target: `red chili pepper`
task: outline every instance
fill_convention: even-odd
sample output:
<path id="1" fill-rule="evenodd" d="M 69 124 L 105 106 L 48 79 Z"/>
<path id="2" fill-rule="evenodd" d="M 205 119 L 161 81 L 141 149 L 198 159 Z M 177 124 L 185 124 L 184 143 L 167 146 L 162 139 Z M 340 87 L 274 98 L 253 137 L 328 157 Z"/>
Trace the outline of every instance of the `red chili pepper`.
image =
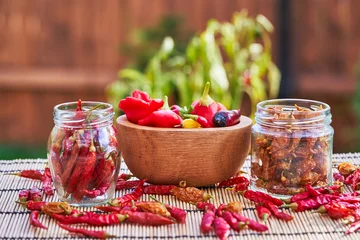
<path id="1" fill-rule="evenodd" d="M 221 217 L 223 213 L 223 210 L 226 206 L 226 204 L 220 204 L 218 208 L 217 208 L 215 212 L 216 216 Z"/>
<path id="2" fill-rule="evenodd" d="M 327 213 L 330 218 L 335 219 L 339 219 L 354 215 L 355 213 L 356 212 L 352 209 L 347 208 L 342 205 L 335 203 L 330 203 L 332 204 L 327 204 L 320 207 L 317 211 L 319 213 Z"/>
<path id="3" fill-rule="evenodd" d="M 31 188 L 29 192 L 29 200 L 31 200 L 35 202 L 39 202 L 42 201 L 42 194 L 40 189 L 34 186 L 34 187 Z"/>
<path id="4" fill-rule="evenodd" d="M 148 116 L 153 112 L 161 108 L 164 104 L 163 100 L 159 99 L 152 99 L 145 97 L 147 93 L 139 91 L 139 90 L 134 90 L 132 97 L 127 97 L 119 102 L 119 107 L 126 115 L 128 120 L 133 123 L 138 123 L 139 120 L 144 118 Z M 136 91 L 138 92 L 134 93 Z"/>
<path id="5" fill-rule="evenodd" d="M 28 189 L 24 190 L 20 190 L 20 191 L 18 195 L 19 201 L 21 203 L 26 203 L 29 199 L 30 201 L 30 190 L 26 190 Z"/>
<path id="6" fill-rule="evenodd" d="M 240 227 L 239 222 L 237 220 L 230 212 L 224 211 L 222 216 L 224 219 L 231 227 L 233 229 L 236 231 L 240 231 L 241 230 Z"/>
<path id="7" fill-rule="evenodd" d="M 263 232 L 268 230 L 268 227 L 265 225 L 255 221 L 255 220 L 250 219 L 239 214 L 234 212 L 230 213 L 240 222 L 239 225 L 241 229 L 244 225 L 249 227 L 252 230 L 259 232 Z"/>
<path id="8" fill-rule="evenodd" d="M 118 177 L 118 181 L 126 181 L 133 177 L 133 175 L 131 174 L 127 174 L 123 173 Z"/>
<path id="9" fill-rule="evenodd" d="M 268 208 L 275 217 L 282 220 L 289 221 L 293 220 L 294 217 L 293 216 L 281 211 L 281 210 L 278 209 L 278 206 L 277 206 L 271 202 L 267 201 L 265 201 L 264 203 L 263 201 L 264 207 Z"/>
<path id="10" fill-rule="evenodd" d="M 72 149 L 70 157 L 66 164 L 66 165 L 62 174 L 62 183 L 65 188 L 67 182 L 68 181 L 71 174 L 73 170 L 74 166 L 76 163 L 80 149 L 78 144 L 77 141 L 76 141 Z"/>
<path id="11" fill-rule="evenodd" d="M 152 226 L 167 225 L 175 223 L 170 219 L 166 217 L 156 214 L 149 212 L 137 212 L 126 210 L 122 210 L 121 213 L 124 214 L 128 215 L 128 221 L 133 223 L 137 223 L 143 225 Z"/>
<path id="12" fill-rule="evenodd" d="M 204 89 L 203 94 L 200 100 L 197 100 L 192 103 L 193 109 L 191 113 L 192 114 L 200 116 L 205 118 L 211 127 L 213 126 L 212 120 L 214 115 L 219 111 L 222 110 L 226 110 L 226 109 L 222 104 L 218 103 L 211 98 L 208 93 L 210 88 L 210 84 L 211 83 L 207 82 Z"/>
<path id="13" fill-rule="evenodd" d="M 206 210 L 210 210 L 214 212 L 215 214 L 216 209 L 214 205 L 212 203 L 204 202 L 198 202 L 196 205 L 196 206 L 198 209 L 206 211 Z"/>
<path id="14" fill-rule="evenodd" d="M 42 206 L 43 206 L 47 203 L 45 202 L 35 202 L 31 200 L 27 202 L 26 205 L 27 209 L 31 211 L 38 210 L 36 211 L 40 211 L 42 210 Z"/>
<path id="15" fill-rule="evenodd" d="M 347 202 L 343 202 L 340 200 L 335 200 L 330 203 L 335 203 L 341 206 L 341 207 L 348 208 L 354 210 L 360 209 L 360 204 L 359 202 L 351 203 Z"/>
<path id="16" fill-rule="evenodd" d="M 71 135 L 65 139 L 64 142 L 63 147 L 64 149 L 59 161 L 60 161 L 61 169 L 62 173 L 65 170 L 66 166 L 70 156 L 71 156 L 72 150 L 75 140 L 75 139 L 74 135 Z"/>
<path id="17" fill-rule="evenodd" d="M 123 179 L 122 181 L 118 181 L 116 185 L 116 190 L 129 189 L 137 186 L 140 182 L 140 180 L 124 181 Z"/>
<path id="18" fill-rule="evenodd" d="M 338 173 L 333 173 L 333 177 L 335 181 L 341 182 L 344 183 L 345 182 L 345 178 L 342 174 Z"/>
<path id="19" fill-rule="evenodd" d="M 84 190 L 84 196 L 88 197 L 89 198 L 95 198 L 99 196 L 104 195 L 109 188 L 110 187 L 110 183 L 108 182 L 106 183 L 102 183 L 104 184 L 99 187 L 99 188 L 91 190 Z"/>
<path id="20" fill-rule="evenodd" d="M 310 193 L 306 191 L 293 195 L 290 199 L 291 204 L 292 202 L 296 202 L 301 200 L 306 199 L 310 197 Z"/>
<path id="21" fill-rule="evenodd" d="M 230 187 L 237 184 L 244 183 L 248 183 L 249 181 L 246 177 L 242 176 L 235 176 L 227 180 L 223 181 L 218 184 L 218 187 Z"/>
<path id="22" fill-rule="evenodd" d="M 312 198 L 308 198 L 306 199 L 300 200 L 284 206 L 282 207 L 288 207 L 298 212 L 315 209 L 319 208 L 322 205 L 317 202 L 317 201 Z"/>
<path id="23" fill-rule="evenodd" d="M 241 113 L 240 109 L 238 110 L 222 110 L 216 113 L 213 117 L 212 122 L 215 127 L 221 127 L 232 126 L 238 124 L 240 121 Z"/>
<path id="24" fill-rule="evenodd" d="M 273 197 L 265 193 L 253 191 L 252 190 L 248 190 L 244 193 L 244 197 L 250 200 L 251 201 L 261 204 L 267 201 L 272 203 L 276 205 L 276 206 L 280 206 L 283 205 L 283 201 Z"/>
<path id="25" fill-rule="evenodd" d="M 43 175 L 40 171 L 36 170 L 23 170 L 20 172 L 18 172 L 6 174 L 4 175 L 13 175 L 25 178 L 27 178 L 35 180 L 40 180 L 41 182 Z"/>
<path id="26" fill-rule="evenodd" d="M 144 101 L 149 102 L 151 101 L 151 99 L 148 93 L 135 89 L 132 93 L 132 97 L 144 100 Z"/>
<path id="27" fill-rule="evenodd" d="M 200 227 L 200 231 L 204 234 L 212 230 L 213 230 L 212 224 L 213 225 L 215 219 L 215 215 L 214 211 L 210 210 L 206 210 L 206 211 L 203 216 L 201 222 Z"/>
<path id="28" fill-rule="evenodd" d="M 49 196 L 50 196 L 54 195 L 54 191 L 52 185 L 52 179 L 51 175 L 50 168 L 46 167 L 44 171 L 42 182 L 42 188 L 45 194 Z"/>
<path id="29" fill-rule="evenodd" d="M 205 117 L 199 116 L 200 115 L 188 114 L 183 114 L 184 119 L 185 118 L 189 118 L 194 120 L 201 125 L 202 128 L 211 128 L 212 126 Z"/>
<path id="30" fill-rule="evenodd" d="M 172 111 L 170 109 L 168 103 L 168 99 L 166 95 L 163 108 L 159 110 L 152 112 L 151 114 L 144 118 L 138 121 L 139 126 L 140 125 L 147 126 L 160 127 L 167 128 L 171 128 L 181 124 L 182 120 L 181 117 Z"/>
<path id="31" fill-rule="evenodd" d="M 321 192 L 320 192 L 314 188 L 309 184 L 306 184 L 305 188 L 308 193 L 309 191 L 309 195 L 312 197 L 315 197 L 321 195 Z"/>
<path id="32" fill-rule="evenodd" d="M 182 224 L 186 222 L 186 218 L 187 214 L 185 210 L 172 206 L 166 205 L 167 208 L 170 213 L 172 218 L 174 218 L 177 222 Z"/>
<path id="33" fill-rule="evenodd" d="M 67 218 L 61 221 L 61 223 L 66 224 L 78 224 L 85 223 L 89 225 L 96 226 L 107 226 L 117 224 L 123 222 L 126 218 L 127 220 L 127 215 L 117 214 L 118 213 L 104 214 L 98 214 L 91 212 L 86 212 L 85 214 L 78 217 L 75 217 Z"/>
<path id="34" fill-rule="evenodd" d="M 147 194 L 164 195 L 172 195 L 174 194 L 170 191 L 176 187 L 177 186 L 171 185 L 148 185 L 144 187 L 144 193 Z"/>
<path id="35" fill-rule="evenodd" d="M 259 205 L 257 205 L 256 208 L 257 213 L 258 217 L 264 221 L 268 221 L 267 220 L 271 215 L 271 211 L 266 207 Z"/>
<path id="36" fill-rule="evenodd" d="M 35 210 L 31 212 L 30 217 L 30 224 L 35 227 L 43 228 L 44 229 L 49 229 L 41 223 L 38 219 L 39 213 L 39 212 Z"/>
<path id="37" fill-rule="evenodd" d="M 55 173 L 55 175 L 61 174 L 62 170 L 60 159 L 60 158 L 62 147 L 63 142 L 66 136 L 66 131 L 63 129 L 55 129 L 55 133 L 53 137 L 52 138 L 50 153 L 50 157 L 49 162 L 52 166 Z"/>
<path id="38" fill-rule="evenodd" d="M 100 210 L 104 212 L 121 212 L 119 211 L 123 210 L 124 206 L 95 206 L 95 208 Z"/>
<path id="39" fill-rule="evenodd" d="M 105 238 L 112 238 L 117 236 L 111 235 L 109 234 L 104 231 L 102 231 L 88 230 L 79 228 L 75 228 L 59 223 L 58 224 L 59 226 L 64 229 L 72 233 L 77 233 L 82 234 L 89 237 L 104 239 Z"/>
<path id="40" fill-rule="evenodd" d="M 318 188 L 317 190 L 319 191 L 323 194 L 341 194 L 343 191 L 343 186 L 337 185 L 333 185 L 331 186 Z"/>
<path id="41" fill-rule="evenodd" d="M 214 222 L 214 224 L 215 232 L 217 236 L 220 240 L 224 240 L 227 239 L 230 233 L 230 227 L 228 223 L 221 217 L 217 217 Z"/>
<path id="42" fill-rule="evenodd" d="M 123 203 L 139 200 L 143 193 L 143 186 L 146 180 L 146 179 L 143 180 L 141 180 L 138 185 L 134 190 L 133 192 L 125 195 L 121 197 L 113 199 L 111 202 L 111 205 L 116 206 L 121 206 Z"/>
<path id="43" fill-rule="evenodd" d="M 114 161 L 111 159 L 106 160 L 104 159 L 100 159 L 99 162 L 100 162 L 96 168 L 96 169 L 93 174 L 93 178 L 91 178 L 95 180 L 94 188 L 97 189 L 101 186 L 106 183 L 109 183 L 113 174 L 113 172 L 115 168 Z"/>
<path id="44" fill-rule="evenodd" d="M 177 105 L 172 105 L 170 108 L 170 110 L 177 114 L 177 115 L 181 116 L 180 113 L 180 111 L 181 107 Z"/>
<path id="45" fill-rule="evenodd" d="M 234 188 L 235 192 L 242 192 L 247 191 L 250 184 L 249 180 L 248 182 L 244 182 L 242 183 L 236 184 Z"/>
<path id="46" fill-rule="evenodd" d="M 350 228 L 344 233 L 349 234 L 355 232 L 360 229 L 360 220 L 359 220 L 355 222 L 350 225 Z"/>

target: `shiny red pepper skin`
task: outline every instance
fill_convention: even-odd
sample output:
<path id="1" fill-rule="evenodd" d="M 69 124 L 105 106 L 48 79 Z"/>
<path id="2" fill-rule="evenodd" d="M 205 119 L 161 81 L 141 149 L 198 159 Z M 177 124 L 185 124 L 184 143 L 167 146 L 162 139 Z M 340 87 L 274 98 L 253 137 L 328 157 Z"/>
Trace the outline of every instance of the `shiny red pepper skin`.
<path id="1" fill-rule="evenodd" d="M 320 207 L 320 208 L 316 211 L 320 213 L 324 213 L 326 212 L 330 218 L 335 219 L 337 219 L 346 218 L 346 217 L 355 215 L 355 211 L 346 207 L 343 205 L 336 203 L 330 203 L 332 204 L 327 204 Z"/>
<path id="2" fill-rule="evenodd" d="M 259 205 L 257 205 L 256 208 L 256 210 L 258 217 L 264 221 L 268 221 L 267 220 L 271 215 L 271 211 L 267 208 L 263 206 Z"/>
<path id="3" fill-rule="evenodd" d="M 171 191 L 172 189 L 176 187 L 177 186 L 171 185 L 148 185 L 144 187 L 144 193 L 147 194 L 164 195 L 173 195 L 173 193 Z"/>
<path id="4" fill-rule="evenodd" d="M 255 221 L 255 220 L 250 219 L 239 214 L 232 212 L 231 214 L 239 221 L 241 225 L 246 225 L 252 230 L 259 232 L 263 232 L 268 230 L 268 227 L 265 225 Z"/>
<path id="5" fill-rule="evenodd" d="M 198 202 L 196 206 L 198 209 L 206 211 L 206 210 L 210 210 L 214 212 L 215 214 L 216 209 L 214 205 L 212 203 L 206 202 Z"/>
<path id="6" fill-rule="evenodd" d="M 305 187 L 306 191 L 310 193 L 308 194 L 312 197 L 315 197 L 321 195 L 322 193 L 314 188 L 309 184 L 308 183 Z"/>
<path id="7" fill-rule="evenodd" d="M 132 97 L 144 100 L 144 101 L 149 102 L 151 101 L 151 99 L 148 93 L 147 93 L 143 91 L 141 91 L 137 89 L 135 89 L 132 93 Z"/>
<path id="8" fill-rule="evenodd" d="M 27 178 L 35 180 L 40 180 L 41 182 L 43 175 L 40 171 L 36 170 L 22 170 L 24 171 L 14 173 L 10 173 L 7 175 L 13 175 L 25 178 Z"/>
<path id="9" fill-rule="evenodd" d="M 133 223 L 137 223 L 142 225 L 153 226 L 167 225 L 172 224 L 175 222 L 166 217 L 156 214 L 149 212 L 141 212 L 125 210 L 121 210 L 120 213 L 128 215 L 128 221 Z"/>
<path id="10" fill-rule="evenodd" d="M 217 217 L 214 222 L 214 224 L 215 232 L 217 236 L 220 240 L 224 240 L 227 239 L 230 233 L 230 227 L 228 223 L 221 217 Z"/>
<path id="11" fill-rule="evenodd" d="M 42 189 L 46 195 L 50 196 L 54 195 L 54 191 L 52 185 L 52 179 L 51 175 L 50 168 L 46 167 L 44 171 L 43 177 L 42 180 Z"/>
<path id="12" fill-rule="evenodd" d="M 107 234 L 105 231 L 99 231 L 89 230 L 78 228 L 73 228 L 69 226 L 59 223 L 58 224 L 59 226 L 64 229 L 72 233 L 79 233 L 89 237 L 97 238 L 102 239 L 115 237 L 115 236 Z"/>
<path id="13" fill-rule="evenodd" d="M 126 219 L 128 215 L 123 215 L 115 213 L 107 214 L 97 214 L 92 212 L 88 212 L 78 217 L 71 217 L 64 219 L 60 222 L 63 224 L 78 224 L 85 223 L 89 225 L 96 226 L 107 226 L 116 224 L 120 223 Z"/>
<path id="14" fill-rule="evenodd" d="M 281 211 L 281 210 L 278 209 L 278 206 L 277 206 L 271 202 L 267 201 L 265 201 L 264 203 L 263 201 L 264 207 L 268 208 L 275 217 L 282 220 L 289 221 L 293 220 L 294 218 L 293 216 Z"/>
<path id="15" fill-rule="evenodd" d="M 238 110 L 222 110 L 217 112 L 213 117 L 212 122 L 215 127 L 223 127 L 232 126 L 238 124 L 240 121 L 241 113 L 240 109 Z"/>
<path id="16" fill-rule="evenodd" d="M 111 205 L 116 206 L 122 206 L 124 203 L 138 200 L 142 196 L 143 192 L 143 186 L 146 180 L 146 179 L 142 180 L 141 180 L 137 187 L 136 187 L 132 193 L 130 193 L 118 198 L 116 198 L 111 201 Z"/>
<path id="17" fill-rule="evenodd" d="M 35 202 L 31 200 L 29 202 L 28 201 L 26 206 L 28 210 L 32 211 L 37 210 L 37 211 L 41 211 L 42 206 L 43 206 L 47 203 L 45 202 Z"/>
<path id="18" fill-rule="evenodd" d="M 172 218 L 174 218 L 177 222 L 182 224 L 186 222 L 186 218 L 187 214 L 185 210 L 172 206 L 167 205 L 166 207 L 168 210 Z"/>
<path id="19" fill-rule="evenodd" d="M 182 120 L 181 117 L 172 111 L 167 109 L 162 109 L 164 110 L 158 110 L 153 112 L 148 116 L 138 121 L 138 124 L 144 126 L 160 127 L 165 128 L 172 128 L 176 126 L 181 124 Z"/>
<path id="20" fill-rule="evenodd" d="M 137 186 L 140 182 L 140 180 L 124 181 L 123 179 L 122 181 L 118 181 L 116 185 L 116 190 L 129 189 Z"/>
<path id="21" fill-rule="evenodd" d="M 290 198 L 290 199 L 291 204 L 292 202 L 296 202 L 301 200 L 306 199 L 310 197 L 310 193 L 306 191 L 304 192 L 298 193 L 294 195 Z"/>
<path id="22" fill-rule="evenodd" d="M 196 115 L 192 114 L 183 114 L 184 118 L 188 118 L 192 119 L 201 125 L 202 128 L 211 128 L 212 126 L 208 121 L 207 119 L 201 116 Z"/>
<path id="23" fill-rule="evenodd" d="M 227 180 L 223 181 L 219 183 L 218 187 L 230 187 L 234 185 L 246 182 L 246 183 L 250 181 L 245 177 L 243 176 L 235 176 Z"/>
<path id="24" fill-rule="evenodd" d="M 266 201 L 268 201 L 276 205 L 276 206 L 280 206 L 283 205 L 283 201 L 280 200 L 269 195 L 265 193 L 253 191 L 252 190 L 248 190 L 244 193 L 244 197 L 250 200 L 251 201 L 261 204 L 265 202 Z"/>
<path id="25" fill-rule="evenodd" d="M 230 212 L 224 211 L 222 216 L 226 222 L 230 225 L 230 227 L 236 231 L 240 231 L 241 230 L 240 227 L 239 222 L 237 220 Z"/>
<path id="26" fill-rule="evenodd" d="M 204 214 L 202 218 L 200 226 L 200 230 L 203 234 L 207 233 L 213 229 L 212 225 L 213 225 L 215 219 L 215 215 L 214 211 L 208 210 L 204 213 Z"/>
<path id="27" fill-rule="evenodd" d="M 44 229 L 49 229 L 41 223 L 38 219 L 39 213 L 39 212 L 35 210 L 31 212 L 30 217 L 30 224 L 35 227 L 43 228 Z"/>

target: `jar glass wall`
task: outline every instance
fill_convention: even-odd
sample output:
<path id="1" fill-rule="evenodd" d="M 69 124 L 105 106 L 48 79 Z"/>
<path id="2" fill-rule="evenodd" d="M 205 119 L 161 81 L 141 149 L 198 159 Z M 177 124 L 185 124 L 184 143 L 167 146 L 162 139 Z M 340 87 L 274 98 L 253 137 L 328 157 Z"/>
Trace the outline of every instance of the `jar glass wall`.
<path id="1" fill-rule="evenodd" d="M 292 195 L 303 191 L 306 184 L 318 187 L 331 184 L 332 178 L 332 166 L 331 162 L 332 156 L 333 135 L 334 133 L 333 129 L 330 125 L 331 121 L 330 105 L 317 101 L 297 99 L 280 99 L 261 102 L 257 105 L 256 122 L 252 129 L 251 187 L 281 197 L 285 195 Z"/>
<path id="2" fill-rule="evenodd" d="M 112 106 L 108 103 L 94 102 L 82 102 L 81 111 L 76 102 L 71 102 L 58 105 L 54 107 L 54 121 L 55 125 L 51 132 L 48 142 L 48 160 L 56 192 L 61 201 L 65 201 L 72 205 L 81 206 L 89 206 L 107 202 L 111 199 L 114 194 L 120 167 L 120 161 L 116 136 L 116 130 L 113 124 L 114 111 Z"/>

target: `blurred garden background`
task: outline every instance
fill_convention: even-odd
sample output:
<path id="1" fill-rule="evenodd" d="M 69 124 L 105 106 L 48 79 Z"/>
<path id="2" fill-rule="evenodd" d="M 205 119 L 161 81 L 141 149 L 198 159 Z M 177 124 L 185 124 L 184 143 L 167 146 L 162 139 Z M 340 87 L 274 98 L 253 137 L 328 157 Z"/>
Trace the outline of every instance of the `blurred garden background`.
<path id="1" fill-rule="evenodd" d="M 185 104 L 198 94 L 205 80 L 211 80 L 214 98 L 225 102 L 228 106 L 235 107 L 242 103 L 243 113 L 250 114 L 256 101 L 268 98 L 281 97 L 307 98 L 327 102 L 332 108 L 333 124 L 335 131 L 334 152 L 360 152 L 360 1 L 356 0 L 55 0 L 0 0 L 0 159 L 29 158 L 45 158 L 47 138 L 53 126 L 52 114 L 54 105 L 64 102 L 81 100 L 108 101 L 116 105 L 120 98 L 134 87 L 144 88 L 156 96 L 166 93 Z"/>

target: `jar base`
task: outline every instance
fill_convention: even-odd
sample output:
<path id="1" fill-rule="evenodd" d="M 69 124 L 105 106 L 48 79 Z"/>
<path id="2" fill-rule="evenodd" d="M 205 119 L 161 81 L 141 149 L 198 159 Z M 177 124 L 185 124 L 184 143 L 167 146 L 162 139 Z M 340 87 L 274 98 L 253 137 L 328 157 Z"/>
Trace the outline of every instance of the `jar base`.
<path id="1" fill-rule="evenodd" d="M 67 198 L 64 198 L 59 196 L 60 201 L 67 202 L 70 206 L 77 207 L 92 207 L 97 205 L 101 205 L 105 204 L 109 202 L 111 198 L 112 197 L 106 194 L 105 195 L 97 197 L 98 198 L 85 198 L 79 202 L 80 201 L 77 201 L 73 198 L 71 196 Z"/>

